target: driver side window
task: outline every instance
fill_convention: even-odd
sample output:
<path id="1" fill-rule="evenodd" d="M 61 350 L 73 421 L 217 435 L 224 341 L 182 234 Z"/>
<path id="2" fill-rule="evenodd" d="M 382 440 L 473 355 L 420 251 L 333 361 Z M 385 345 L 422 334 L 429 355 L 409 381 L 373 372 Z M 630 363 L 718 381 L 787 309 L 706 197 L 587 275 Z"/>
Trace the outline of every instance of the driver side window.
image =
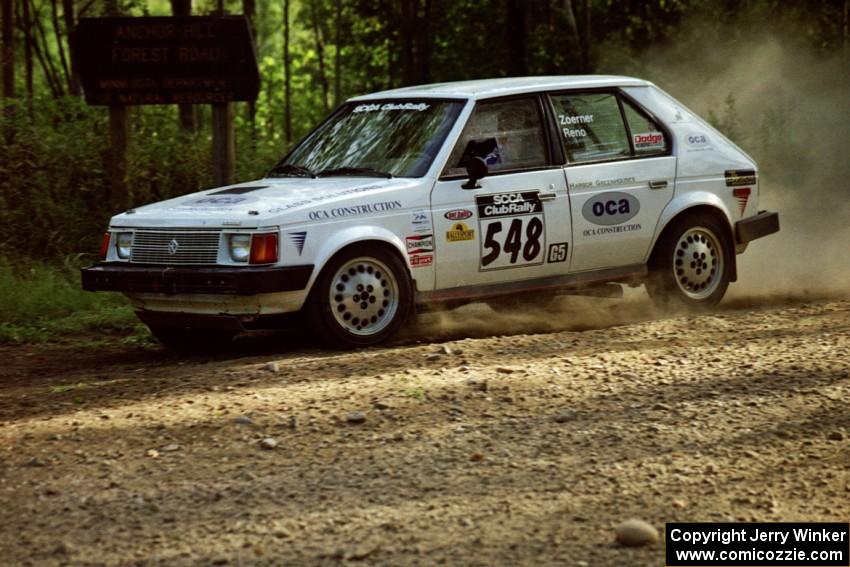
<path id="1" fill-rule="evenodd" d="M 467 160 L 473 157 L 480 157 L 484 159 L 491 173 L 512 170 L 521 170 L 546 166 L 548 162 L 544 133 L 537 99 L 532 97 L 517 99 L 478 103 L 454 149 L 442 176 L 466 175 L 465 167 Z"/>

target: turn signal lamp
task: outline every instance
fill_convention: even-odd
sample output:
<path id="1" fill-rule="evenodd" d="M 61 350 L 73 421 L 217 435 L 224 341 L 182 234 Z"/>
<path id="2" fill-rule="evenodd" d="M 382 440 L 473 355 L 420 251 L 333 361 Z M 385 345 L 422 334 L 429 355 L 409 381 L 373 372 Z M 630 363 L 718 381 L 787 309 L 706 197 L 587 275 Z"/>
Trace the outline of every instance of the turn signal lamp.
<path id="1" fill-rule="evenodd" d="M 251 244 L 250 261 L 251 264 L 266 264 L 278 262 L 278 233 L 270 233 L 268 234 L 257 234 L 253 235 Z"/>
<path id="2" fill-rule="evenodd" d="M 103 235 L 101 244 L 100 249 L 100 259 L 105 260 L 107 256 L 110 242 L 110 233 L 106 231 Z"/>

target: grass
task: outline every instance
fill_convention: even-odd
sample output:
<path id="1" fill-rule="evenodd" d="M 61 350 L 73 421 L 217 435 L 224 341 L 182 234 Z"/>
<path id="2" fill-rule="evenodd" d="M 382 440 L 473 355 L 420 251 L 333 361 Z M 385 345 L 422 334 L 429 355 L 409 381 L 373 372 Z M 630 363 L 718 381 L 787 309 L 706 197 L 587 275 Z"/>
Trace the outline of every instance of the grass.
<path id="1" fill-rule="evenodd" d="M 99 333 L 123 336 L 122 340 L 129 342 L 144 342 L 148 336 L 146 328 L 139 323 L 127 302 L 120 294 L 84 292 L 80 286 L 78 266 L 71 260 L 61 267 L 55 267 L 34 263 L 14 265 L 0 258 L 0 344 L 17 343 L 40 343 L 64 336 L 93 333 Z"/>

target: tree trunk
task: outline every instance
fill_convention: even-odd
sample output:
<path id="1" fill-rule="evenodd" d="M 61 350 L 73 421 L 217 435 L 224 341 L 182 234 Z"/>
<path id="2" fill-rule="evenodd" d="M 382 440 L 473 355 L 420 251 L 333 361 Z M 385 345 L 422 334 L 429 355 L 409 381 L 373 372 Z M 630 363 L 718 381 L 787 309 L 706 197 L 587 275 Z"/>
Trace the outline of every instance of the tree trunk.
<path id="1" fill-rule="evenodd" d="M 328 98 L 329 84 L 326 71 L 324 57 L 324 45 L 321 32 L 318 10 L 318 0 L 311 1 L 312 15 L 312 19 L 314 36 L 318 60 L 320 82 L 322 87 L 322 100 L 325 113 L 329 111 L 329 102 Z"/>
<path id="2" fill-rule="evenodd" d="M 341 101 L 341 39 L 342 17 L 342 5 L 341 0 L 335 0 L 335 59 L 334 82 L 334 106 L 338 107 Z"/>
<path id="3" fill-rule="evenodd" d="M 401 9 L 400 28 L 398 36 L 399 42 L 399 48 L 402 71 L 402 85 L 407 86 L 415 84 L 416 80 L 415 75 L 414 42 L 413 40 L 415 31 L 415 0 L 401 0 L 400 5 Z"/>
<path id="4" fill-rule="evenodd" d="M 572 0 L 563 0 L 563 8 L 565 19 L 567 36 L 566 41 L 563 46 L 558 46 L 568 51 L 565 55 L 566 60 L 570 62 L 578 61 L 582 71 L 585 69 L 581 38 L 579 32 L 576 16 Z M 570 65 L 573 69 L 576 67 Z"/>
<path id="5" fill-rule="evenodd" d="M 195 109 L 192 104 L 178 104 L 178 110 L 180 127 L 182 132 L 188 135 L 196 131 Z M 171 0 L 172 15 L 180 17 L 187 17 L 191 15 L 191 0 Z"/>
<path id="6" fill-rule="evenodd" d="M 32 118 L 33 109 L 32 105 L 33 101 L 33 59 L 31 19 L 29 1 L 27 0 L 19 4 L 22 10 L 22 17 L 21 21 L 24 38 L 25 62 L 25 83 L 27 93 L 28 111 Z"/>
<path id="7" fill-rule="evenodd" d="M 506 44 L 509 50 L 508 57 L 508 73 L 513 76 L 523 76 L 528 75 L 526 31 L 526 6 L 523 0 L 506 0 Z"/>
<path id="8" fill-rule="evenodd" d="M 592 74 L 590 53 L 591 31 L 591 15 L 590 0 L 583 0 L 583 32 L 581 35 L 581 46 L 582 68 L 582 72 L 586 74 Z"/>
<path id="9" fill-rule="evenodd" d="M 2 49 L 0 49 L 0 55 L 2 71 L 2 86 L 3 102 L 9 104 L 3 104 L 3 109 L 4 118 L 8 120 L 7 126 L 2 133 L 7 144 L 11 144 L 15 137 L 15 131 L 12 120 L 14 116 L 14 107 L 10 100 L 15 97 L 14 63 L 14 13 L 13 0 L 2 0 L 2 7 L 0 11 L 2 15 Z"/>
<path id="10" fill-rule="evenodd" d="M 13 98 L 15 95 L 14 89 L 15 85 L 14 76 L 14 19 L 13 0 L 2 0 L 2 93 L 4 98 Z"/>
<path id="11" fill-rule="evenodd" d="M 243 12 L 248 21 L 253 45 L 256 46 L 256 29 L 255 22 L 256 0 L 242 0 Z M 256 100 L 248 101 L 246 112 L 250 130 L 250 138 L 252 149 L 256 146 L 257 133 L 256 126 Z"/>
<path id="12" fill-rule="evenodd" d="M 381 13 L 387 18 L 383 23 L 383 29 L 388 36 L 392 37 L 393 32 L 399 34 L 404 32 L 396 24 L 397 16 L 395 12 L 393 0 L 384 0 L 380 3 L 381 9 Z M 397 86 L 398 56 L 399 50 L 390 48 L 387 55 L 386 62 L 386 83 L 385 88 L 391 88 Z M 370 86 L 374 91 L 375 82 L 370 82 Z"/>
<path id="13" fill-rule="evenodd" d="M 36 32 L 34 45 L 36 45 L 37 53 L 41 52 L 40 58 L 46 74 L 53 86 L 54 96 L 59 97 L 64 95 L 63 83 L 60 74 L 54 66 L 50 53 L 47 40 L 47 35 L 41 23 L 41 18 L 34 3 L 31 3 L 34 26 Z M 38 42 L 40 38 L 42 48 L 38 49 Z"/>
<path id="14" fill-rule="evenodd" d="M 844 0 L 844 11 L 843 24 L 844 22 L 842 37 L 843 35 L 844 53 L 844 63 L 850 63 L 850 0 Z"/>
<path id="15" fill-rule="evenodd" d="M 420 17 L 418 8 L 415 15 L 416 49 L 416 83 L 423 84 L 430 82 L 430 71 L 431 49 L 432 38 L 431 37 L 431 0 L 424 0 L 421 17 Z"/>
<path id="16" fill-rule="evenodd" d="M 283 16 L 284 47 L 284 95 L 285 99 L 284 104 L 284 127 L 286 148 L 288 152 L 292 139 L 291 102 L 291 77 L 290 54 L 290 0 L 284 0 Z"/>
<path id="17" fill-rule="evenodd" d="M 60 63 L 63 74 L 65 80 L 65 84 L 69 87 L 69 92 L 71 92 L 71 76 L 65 51 L 63 34 L 59 23 L 57 3 L 57 0 L 50 0 L 51 14 L 51 19 L 56 43 L 59 55 Z"/>
<path id="18" fill-rule="evenodd" d="M 72 31 L 75 26 L 75 17 L 73 0 L 62 0 L 63 14 L 65 33 L 70 45 L 70 39 Z M 75 96 L 81 96 L 82 90 L 78 72 L 73 56 L 70 56 L 70 71 L 69 92 Z"/>

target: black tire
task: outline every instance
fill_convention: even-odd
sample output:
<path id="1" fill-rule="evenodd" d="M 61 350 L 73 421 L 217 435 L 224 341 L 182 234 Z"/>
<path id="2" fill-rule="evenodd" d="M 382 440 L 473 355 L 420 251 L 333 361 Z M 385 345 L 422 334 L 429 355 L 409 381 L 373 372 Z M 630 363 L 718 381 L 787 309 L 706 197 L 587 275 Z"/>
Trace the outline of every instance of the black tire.
<path id="1" fill-rule="evenodd" d="M 665 230 L 656 245 L 649 263 L 649 277 L 646 284 L 647 291 L 657 306 L 670 310 L 706 310 L 716 305 L 723 297 L 729 285 L 734 258 L 730 231 L 726 223 L 713 214 L 701 211 L 675 219 Z"/>
<path id="2" fill-rule="evenodd" d="M 151 332 L 163 345 L 172 350 L 189 353 L 207 353 L 226 349 L 232 342 L 237 332 L 230 330 L 194 328 L 175 326 L 148 325 Z"/>
<path id="3" fill-rule="evenodd" d="M 328 262 L 313 285 L 306 307 L 308 319 L 316 337 L 331 348 L 346 349 L 365 347 L 381 343 L 398 331 L 410 314 L 413 294 L 412 285 L 406 266 L 398 254 L 380 245 L 356 244 L 342 250 Z"/>

